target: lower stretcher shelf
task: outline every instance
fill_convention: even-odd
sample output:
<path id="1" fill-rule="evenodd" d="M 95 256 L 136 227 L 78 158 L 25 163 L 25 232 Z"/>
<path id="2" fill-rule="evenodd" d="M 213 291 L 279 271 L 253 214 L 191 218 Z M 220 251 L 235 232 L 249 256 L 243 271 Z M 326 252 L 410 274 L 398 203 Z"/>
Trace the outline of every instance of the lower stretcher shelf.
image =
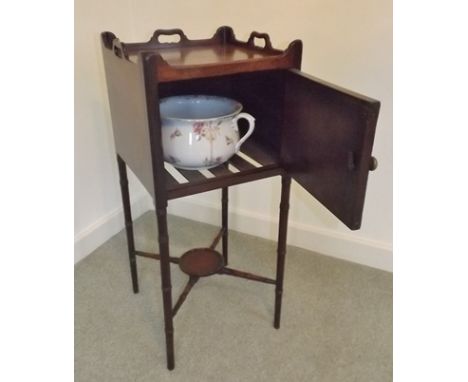
<path id="1" fill-rule="evenodd" d="M 255 141 L 245 142 L 240 151 L 228 161 L 216 167 L 206 170 L 187 170 L 177 169 L 167 162 L 164 164 L 166 175 L 166 185 L 168 192 L 168 198 L 172 199 L 193 194 L 204 192 L 218 188 L 239 184 L 250 181 L 274 176 L 282 174 L 282 170 L 276 158 L 269 150 L 254 142 Z"/>

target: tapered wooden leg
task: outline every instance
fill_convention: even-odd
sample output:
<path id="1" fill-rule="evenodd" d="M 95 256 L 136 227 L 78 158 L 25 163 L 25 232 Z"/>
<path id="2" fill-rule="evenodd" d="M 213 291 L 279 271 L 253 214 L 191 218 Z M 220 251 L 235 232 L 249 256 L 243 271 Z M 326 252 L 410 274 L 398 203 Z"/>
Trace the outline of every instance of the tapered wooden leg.
<path id="1" fill-rule="evenodd" d="M 124 215 L 128 250 L 133 290 L 134 294 L 139 292 L 138 279 L 136 259 L 134 242 L 133 225 L 132 221 L 130 201 L 128 183 L 127 172 L 125 163 L 120 156 L 117 156 L 117 160 L 118 164 L 120 181 L 121 191 L 123 206 Z"/>
<path id="2" fill-rule="evenodd" d="M 228 187 L 223 187 L 222 190 L 222 226 L 223 230 L 222 243 L 222 252 L 224 260 L 224 264 L 227 265 L 228 263 Z"/>
<path id="3" fill-rule="evenodd" d="M 169 244 L 167 222 L 167 201 L 165 205 L 161 207 L 156 206 L 156 211 L 158 226 L 158 233 L 160 262 L 161 278 L 162 291 L 166 341 L 166 346 L 167 368 L 170 370 L 174 369 L 175 365 L 174 356 L 174 333 L 173 324 L 171 282 L 169 248 Z"/>
<path id="4" fill-rule="evenodd" d="M 277 256 L 276 288 L 275 293 L 275 304 L 274 327 L 278 330 L 280 326 L 281 310 L 283 288 L 284 270 L 286 250 L 288 220 L 289 202 L 291 178 L 288 176 L 282 176 L 282 184 L 280 208 Z"/>

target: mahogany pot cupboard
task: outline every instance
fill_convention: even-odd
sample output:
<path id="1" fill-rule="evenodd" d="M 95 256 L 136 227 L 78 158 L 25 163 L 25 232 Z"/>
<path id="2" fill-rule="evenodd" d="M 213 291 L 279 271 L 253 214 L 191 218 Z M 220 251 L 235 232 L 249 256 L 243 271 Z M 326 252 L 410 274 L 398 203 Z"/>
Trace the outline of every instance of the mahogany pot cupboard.
<path id="1" fill-rule="evenodd" d="M 171 370 L 175 367 L 173 318 L 199 278 L 214 274 L 223 274 L 275 285 L 274 328 L 280 328 L 280 320 L 291 178 L 297 182 L 349 228 L 355 230 L 360 229 L 368 172 L 376 168 L 377 162 L 371 155 L 380 102 L 338 87 L 301 72 L 302 41 L 296 39 L 284 50 L 274 49 L 267 34 L 252 32 L 247 42 L 237 40 L 231 27 L 223 26 L 209 39 L 190 40 L 181 29 L 157 30 L 147 43 L 123 43 L 112 32 L 102 32 L 101 37 L 103 54 L 122 195 L 133 291 L 139 291 L 136 257 L 140 256 L 160 260 L 166 343 L 167 368 Z M 239 152 L 226 163 L 203 172 L 177 169 L 163 161 L 159 100 L 164 97 L 187 94 L 205 94 L 229 97 L 242 103 L 245 111 L 256 117 L 255 131 Z M 228 267 L 228 187 L 234 185 L 279 175 L 282 179 L 277 250 L 277 268 L 275 280 Z M 221 188 L 222 227 L 209 247 L 192 249 L 179 257 L 170 256 L 167 220 L 168 200 Z M 132 170 L 153 198 L 158 226 L 159 255 L 135 249 L 126 166 Z M 178 265 L 189 277 L 187 286 L 173 305 L 170 263 Z M 159 42 L 162 35 L 177 37 L 179 41 L 170 43 Z M 221 254 L 214 249 L 221 240 Z"/>

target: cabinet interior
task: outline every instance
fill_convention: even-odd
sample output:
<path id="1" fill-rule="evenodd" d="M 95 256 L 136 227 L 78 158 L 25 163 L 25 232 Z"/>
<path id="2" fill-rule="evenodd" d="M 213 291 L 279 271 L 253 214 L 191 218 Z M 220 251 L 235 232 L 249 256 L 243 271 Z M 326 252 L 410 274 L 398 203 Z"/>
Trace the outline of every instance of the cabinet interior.
<path id="1" fill-rule="evenodd" d="M 215 77 L 159 83 L 159 95 L 160 99 L 171 96 L 192 94 L 203 95 L 217 95 L 234 99 L 242 103 L 244 112 L 251 114 L 256 120 L 254 133 L 245 143 L 247 151 L 250 146 L 257 147 L 279 162 L 281 127 L 283 119 L 284 73 L 282 70 L 246 73 Z M 246 121 L 239 119 L 240 134 L 244 134 L 247 127 Z"/>

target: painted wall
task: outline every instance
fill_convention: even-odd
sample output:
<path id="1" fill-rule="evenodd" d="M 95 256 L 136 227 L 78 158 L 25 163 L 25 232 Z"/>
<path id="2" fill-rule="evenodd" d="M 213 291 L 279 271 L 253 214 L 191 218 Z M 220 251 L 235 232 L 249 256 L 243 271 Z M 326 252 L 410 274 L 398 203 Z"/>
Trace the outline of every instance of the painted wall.
<path id="1" fill-rule="evenodd" d="M 231 25 L 239 39 L 246 39 L 252 30 L 269 33 L 274 47 L 285 48 L 290 41 L 297 38 L 304 42 L 303 71 L 318 77 L 380 100 L 382 104 L 373 154 L 379 159 L 379 169 L 370 175 L 362 229 L 352 233 L 296 184 L 293 185 L 290 219 L 289 243 L 377 267 L 390 270 L 392 265 L 392 6 L 391 0 L 314 0 L 310 1 L 292 0 L 288 2 L 267 0 L 227 2 L 208 0 L 189 2 L 178 0 L 169 2 L 144 0 L 93 1 L 89 0 L 76 0 L 76 7 L 76 187 L 76 224 L 77 244 L 82 254 L 119 229 L 120 201 L 104 76 L 98 37 L 101 30 L 111 30 L 124 41 L 146 41 L 156 28 L 183 28 L 189 38 L 204 38 L 212 35 L 219 25 Z M 275 238 L 280 186 L 279 180 L 271 179 L 232 188 L 230 197 L 232 217 L 230 227 L 265 237 Z M 219 192 L 205 194 L 170 202 L 170 212 L 215 224 L 219 220 Z M 150 207 L 143 190 L 136 180 L 133 184 L 137 214 Z M 96 230 L 100 232 L 94 241 L 86 239 Z M 114 229 L 109 231 L 105 227 L 109 218 Z"/>
<path id="2" fill-rule="evenodd" d="M 120 193 L 111 124 L 104 70 L 102 61 L 99 34 L 105 30 L 117 31 L 127 38 L 132 38 L 131 3 L 127 0 L 77 0 L 75 4 L 75 260 L 79 260 L 100 245 L 123 227 Z M 132 176 L 129 180 L 131 184 L 133 199 L 137 201 L 136 215 L 142 212 L 141 201 L 146 192 Z"/>

